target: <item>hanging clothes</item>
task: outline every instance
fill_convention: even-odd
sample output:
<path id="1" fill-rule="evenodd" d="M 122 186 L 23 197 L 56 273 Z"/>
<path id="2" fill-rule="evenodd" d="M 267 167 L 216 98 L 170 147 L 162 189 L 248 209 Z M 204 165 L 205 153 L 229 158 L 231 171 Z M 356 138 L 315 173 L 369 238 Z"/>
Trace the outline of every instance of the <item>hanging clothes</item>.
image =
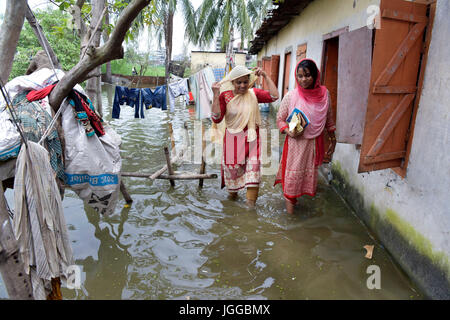
<path id="1" fill-rule="evenodd" d="M 144 113 L 142 105 L 140 102 L 141 100 L 141 89 L 135 88 L 131 88 L 120 86 L 116 86 L 114 99 L 112 111 L 112 118 L 116 119 L 120 118 L 120 105 L 125 104 L 131 107 L 135 108 L 135 118 L 139 118 L 139 112 L 141 118 L 144 118 Z"/>
<path id="2" fill-rule="evenodd" d="M 196 105 L 197 98 L 198 100 L 197 81 L 197 76 L 196 74 L 189 76 L 189 84 L 190 90 L 192 97 L 192 99 Z"/>
<path id="3" fill-rule="evenodd" d="M 93 105 L 90 99 L 79 91 L 72 89 L 68 95 L 69 102 L 72 106 L 74 108 L 77 119 L 82 123 L 85 129 L 87 136 L 91 136 L 95 133 L 99 136 L 105 135 L 102 123 L 103 122 L 99 114 L 97 114 Z M 26 94 L 26 97 L 29 102 L 45 99 L 51 92 L 57 83 L 52 84 L 42 89 L 36 90 L 32 90 Z"/>
<path id="4" fill-rule="evenodd" d="M 214 68 L 213 70 L 215 78 L 215 81 L 218 82 L 222 80 L 224 78 L 225 74 L 225 69 L 223 68 Z"/>
<path id="5" fill-rule="evenodd" d="M 87 136 L 91 136 L 95 133 L 98 136 L 103 136 L 105 133 L 102 123 L 102 119 L 96 112 L 89 98 L 88 98 L 80 92 L 75 90 L 71 90 L 67 97 L 68 97 L 70 103 L 74 109 L 76 114 L 77 119 L 79 120 L 85 129 Z"/>
<path id="6" fill-rule="evenodd" d="M 53 171 L 48 160 L 49 155 L 46 149 L 40 145 L 29 140 L 27 146 L 23 146 L 17 159 L 14 186 L 14 194 L 15 212 L 12 222 L 13 230 L 19 246 L 20 255 L 25 267 L 25 272 L 31 280 L 33 295 L 36 300 L 45 300 L 49 292 L 51 280 L 57 278 L 67 278 L 68 267 L 74 264 L 72 250 L 64 215 L 61 198 L 56 181 L 53 176 Z"/>
<path id="7" fill-rule="evenodd" d="M 154 93 L 152 92 L 150 88 L 145 88 L 141 89 L 141 105 L 148 109 L 152 108 L 153 104 L 154 97 Z"/>
<path id="8" fill-rule="evenodd" d="M 135 109 L 135 118 L 145 118 L 144 113 L 143 105 L 141 102 L 142 93 L 142 89 L 137 89 L 138 91 L 138 100 L 134 103 Z"/>
<path id="9" fill-rule="evenodd" d="M 197 77 L 198 98 L 196 101 L 196 109 L 197 119 L 202 119 L 211 117 L 211 107 L 213 99 L 213 93 L 205 72 L 198 72 Z"/>
<path id="10" fill-rule="evenodd" d="M 15 111 L 17 115 L 17 119 L 21 124 L 22 129 L 25 136 L 28 141 L 38 142 L 42 137 L 50 123 L 52 118 L 48 112 L 47 113 L 37 101 L 29 102 L 25 92 L 16 95 L 12 102 Z M 48 149 L 50 163 L 56 175 L 61 181 L 66 182 L 66 179 L 64 171 L 63 152 L 60 140 L 56 128 L 53 128 L 52 130 L 45 140 L 44 146 Z M 19 145 L 19 151 L 22 146 Z"/>
<path id="11" fill-rule="evenodd" d="M 157 108 L 161 108 L 161 110 L 167 110 L 166 93 L 166 87 L 167 86 L 163 85 L 155 88 L 155 89 L 153 92 L 153 102 L 152 106 Z"/>
<path id="12" fill-rule="evenodd" d="M 217 81 L 213 70 L 211 67 L 207 67 L 192 75 L 189 79 L 189 83 L 193 97 L 195 102 L 195 106 L 196 118 L 200 120 L 203 119 L 211 117 L 211 107 L 213 99 L 212 84 Z"/>
<path id="13" fill-rule="evenodd" d="M 209 87 L 211 88 L 212 84 L 217 81 L 216 80 L 213 69 L 210 67 L 208 67 L 203 69 L 203 72 L 205 76 L 205 79 Z"/>
<path id="14" fill-rule="evenodd" d="M 186 105 L 189 104 L 189 91 L 187 81 L 187 79 L 181 79 L 177 81 L 169 84 L 169 99 L 170 111 L 174 113 L 175 98 L 182 95 L 184 96 Z"/>

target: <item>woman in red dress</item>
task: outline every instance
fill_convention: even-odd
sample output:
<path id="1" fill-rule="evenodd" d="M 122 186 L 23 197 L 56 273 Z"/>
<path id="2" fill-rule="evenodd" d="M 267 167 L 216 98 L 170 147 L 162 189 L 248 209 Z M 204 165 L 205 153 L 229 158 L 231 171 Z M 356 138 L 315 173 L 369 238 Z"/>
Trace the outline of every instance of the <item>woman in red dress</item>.
<path id="1" fill-rule="evenodd" d="M 222 188 L 226 186 L 231 199 L 236 199 L 238 190 L 247 187 L 247 203 L 250 207 L 254 207 L 257 199 L 261 177 L 261 172 L 259 127 L 261 123 L 259 107 L 258 103 L 265 103 L 272 102 L 278 99 L 278 88 L 260 67 L 252 71 L 243 66 L 237 66 L 220 82 L 213 83 L 212 90 L 214 95 L 212 107 L 212 121 L 217 124 L 224 120 L 225 129 L 223 140 L 222 178 Z M 252 88 L 257 76 L 264 77 L 269 87 L 269 91 Z"/>
<path id="2" fill-rule="evenodd" d="M 336 130 L 332 115 L 331 103 L 329 93 L 326 87 L 320 84 L 320 73 L 314 61 L 309 59 L 303 59 L 296 66 L 296 88 L 288 93 L 283 99 L 277 114 L 277 125 L 281 133 L 286 135 L 280 166 L 276 178 L 275 185 L 281 182 L 285 200 L 287 212 L 293 214 L 297 198 L 303 195 L 315 196 L 316 192 L 318 172 L 318 167 L 322 164 L 325 152 L 323 138 L 324 128 L 328 131 L 331 143 L 326 155 L 332 156 L 337 141 L 333 132 Z M 300 110 L 306 115 L 310 122 L 302 131 L 298 130 L 291 131 L 286 120 L 296 108 Z"/>

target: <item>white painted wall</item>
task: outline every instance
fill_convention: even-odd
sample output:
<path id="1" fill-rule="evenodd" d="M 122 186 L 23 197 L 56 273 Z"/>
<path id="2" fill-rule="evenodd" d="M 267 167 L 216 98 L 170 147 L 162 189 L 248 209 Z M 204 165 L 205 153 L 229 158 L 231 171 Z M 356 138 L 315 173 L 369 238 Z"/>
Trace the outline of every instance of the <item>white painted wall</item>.
<path id="1" fill-rule="evenodd" d="M 435 262 L 443 268 L 450 279 L 450 166 L 450 47 L 447 42 L 450 31 L 450 0 L 438 0 L 437 9 L 424 82 L 424 86 L 417 115 L 412 147 L 406 177 L 402 179 L 390 169 L 368 173 L 358 174 L 359 152 L 354 145 L 338 144 L 333 158 L 333 162 L 339 162 L 349 181 L 363 196 L 366 209 L 374 205 L 379 212 L 381 219 L 387 219 L 387 211 L 392 210 L 430 244 L 431 259 L 439 257 Z M 322 35 L 347 26 L 351 31 L 365 26 L 368 16 L 366 9 L 371 5 L 379 5 L 379 0 L 358 0 L 354 9 L 352 0 L 316 0 L 305 9 L 300 15 L 278 33 L 278 37 L 271 39 L 258 55 L 258 61 L 264 56 L 280 54 L 280 72 L 279 83 L 282 83 L 283 75 L 285 49 L 292 45 L 293 51 L 290 78 L 290 89 L 294 88 L 294 75 L 295 53 L 297 45 L 307 42 L 307 57 L 314 59 L 320 68 L 323 44 Z M 420 246 L 415 240 L 407 237 L 413 246 Z"/>
<path id="2" fill-rule="evenodd" d="M 438 4 L 423 89 L 415 125 L 412 147 L 408 165 L 406 178 L 402 179 L 391 170 L 385 170 L 361 174 L 356 174 L 359 161 L 359 154 L 352 145 L 338 144 L 334 159 L 338 161 L 347 172 L 353 185 L 363 192 L 366 206 L 373 204 L 383 213 L 390 209 L 395 211 L 402 219 L 406 221 L 419 233 L 431 242 L 435 254 L 441 252 L 447 256 L 447 264 L 450 255 L 450 203 L 450 84 L 450 73 L 443 70 L 450 70 L 450 47 L 448 43 L 448 35 L 450 31 L 450 21 L 448 17 L 450 10 L 450 2 L 441 0 Z M 447 265 L 447 272 L 450 273 Z"/>
<path id="3" fill-rule="evenodd" d="M 219 52 L 203 51 L 191 51 L 191 73 L 195 73 L 203 68 L 207 65 L 211 66 L 213 68 L 225 68 L 226 64 L 226 53 Z M 241 65 L 245 66 L 246 60 L 246 53 L 235 53 L 235 65 Z"/>
<path id="4" fill-rule="evenodd" d="M 316 0 L 309 5 L 299 16 L 291 20 L 291 22 L 279 32 L 277 37 L 272 38 L 264 48 L 258 53 L 258 60 L 265 56 L 270 56 L 276 54 L 280 54 L 280 61 L 279 84 L 283 84 L 283 73 L 285 61 L 284 56 L 286 49 L 292 48 L 290 72 L 289 89 L 295 88 L 295 78 L 293 70 L 295 67 L 296 60 L 295 53 L 298 45 L 307 43 L 307 57 L 314 60 L 320 69 L 321 64 L 323 43 L 322 39 L 323 35 L 328 33 L 348 26 L 350 31 L 366 26 L 368 18 L 372 15 L 366 11 L 372 5 L 379 6 L 380 0 L 359 0 L 355 1 L 355 7 L 353 8 L 354 0 Z M 281 85 L 279 85 L 279 90 L 281 94 Z"/>

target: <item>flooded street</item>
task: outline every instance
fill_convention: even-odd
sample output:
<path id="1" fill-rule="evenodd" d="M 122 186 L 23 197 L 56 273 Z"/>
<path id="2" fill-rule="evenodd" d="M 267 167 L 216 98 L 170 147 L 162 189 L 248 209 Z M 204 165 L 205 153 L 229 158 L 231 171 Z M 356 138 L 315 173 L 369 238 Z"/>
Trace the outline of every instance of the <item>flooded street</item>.
<path id="1" fill-rule="evenodd" d="M 245 192 L 241 191 L 237 201 L 228 200 L 226 189 L 220 189 L 220 164 L 207 165 L 206 173 L 217 173 L 218 179 L 204 180 L 204 188 L 198 189 L 198 180 L 177 180 L 173 189 L 168 181 L 128 177 L 122 178 L 134 202 L 128 208 L 121 195 L 114 214 L 107 218 L 101 217 L 93 210 L 84 205 L 74 192 L 67 189 L 63 203 L 75 260 L 82 270 L 82 288 L 78 290 L 63 289 L 64 299 L 300 299 L 423 299 L 422 294 L 418 292 L 404 273 L 393 262 L 385 249 L 380 246 L 337 193 L 321 179 L 316 198 L 303 197 L 294 217 L 287 215 L 280 185 L 273 188 L 274 175 L 264 175 L 256 209 L 248 209 L 245 203 Z M 120 119 L 111 119 L 111 109 L 115 91 L 113 87 L 105 91 L 103 104 L 105 118 L 122 138 L 122 171 L 154 173 L 165 164 L 163 147 L 170 145 L 168 125 L 169 113 L 158 109 L 145 110 L 145 119 L 134 119 L 134 109 L 122 105 Z M 195 119 L 195 111 L 179 104 L 171 116 L 177 146 L 181 144 L 184 120 L 187 124 L 192 137 Z M 369 289 L 367 268 L 372 265 L 379 266 L 381 289 Z M 263 128 L 276 129 L 274 114 L 263 113 Z M 198 172 L 199 164 L 186 163 L 176 166 L 174 170 Z M 366 259 L 364 245 L 375 245 L 372 259 Z M 0 281 L 0 298 L 8 298 L 4 285 Z M 9 189 L 6 195 L 9 205 L 13 205 L 13 192 Z"/>

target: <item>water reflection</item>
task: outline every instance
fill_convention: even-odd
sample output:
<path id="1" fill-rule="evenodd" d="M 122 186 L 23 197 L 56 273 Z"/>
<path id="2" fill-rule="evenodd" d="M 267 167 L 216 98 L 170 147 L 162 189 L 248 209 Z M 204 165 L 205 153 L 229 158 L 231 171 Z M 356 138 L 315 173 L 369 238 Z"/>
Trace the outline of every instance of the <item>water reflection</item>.
<path id="1" fill-rule="evenodd" d="M 122 292 L 127 283 L 128 277 L 128 266 L 132 261 L 132 257 L 128 251 L 129 245 L 123 244 L 121 238 L 124 231 L 124 225 L 128 219 L 130 208 L 125 206 L 119 214 L 108 218 L 102 217 L 94 210 L 86 205 L 84 205 L 84 210 L 89 224 L 94 227 L 94 231 L 93 235 L 99 242 L 96 260 L 91 254 L 83 259 L 76 259 L 75 263 L 79 266 L 81 266 L 85 276 L 83 280 L 83 286 L 81 291 L 77 292 L 78 298 L 91 299 L 122 299 Z M 74 292 L 68 292 L 64 297 L 69 297 Z"/>

